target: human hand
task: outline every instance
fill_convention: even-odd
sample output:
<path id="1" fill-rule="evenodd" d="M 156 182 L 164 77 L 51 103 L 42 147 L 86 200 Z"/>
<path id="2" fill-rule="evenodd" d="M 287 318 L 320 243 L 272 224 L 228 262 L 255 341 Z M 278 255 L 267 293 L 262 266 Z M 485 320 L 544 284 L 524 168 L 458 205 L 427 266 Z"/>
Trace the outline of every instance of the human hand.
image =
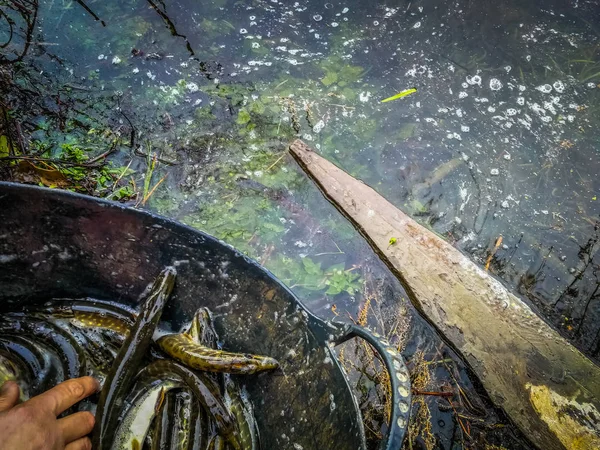
<path id="1" fill-rule="evenodd" d="M 19 391 L 18 385 L 14 382 L 6 382 L 0 389 L 0 450 L 91 450 L 91 440 L 85 436 L 92 431 L 94 424 L 94 416 L 89 412 L 78 412 L 57 420 L 57 416 L 78 402 L 98 391 L 100 387 L 98 381 L 91 377 L 82 377 L 69 380 L 62 383 L 44 393 L 18 405 Z"/>

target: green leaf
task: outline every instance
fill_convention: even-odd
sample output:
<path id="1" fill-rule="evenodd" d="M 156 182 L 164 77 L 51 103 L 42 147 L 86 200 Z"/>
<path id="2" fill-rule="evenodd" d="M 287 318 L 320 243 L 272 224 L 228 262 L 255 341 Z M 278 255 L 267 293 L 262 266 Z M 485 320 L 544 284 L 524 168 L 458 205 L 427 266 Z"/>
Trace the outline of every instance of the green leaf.
<path id="1" fill-rule="evenodd" d="M 303 265 L 307 273 L 311 274 L 315 274 L 322 275 L 321 264 L 321 263 L 316 264 L 308 257 L 303 257 L 302 260 Z"/>
<path id="2" fill-rule="evenodd" d="M 332 71 L 328 71 L 325 77 L 322 78 L 321 81 L 325 86 L 329 86 L 337 82 L 338 80 L 338 75 L 337 73 Z"/>
<path id="3" fill-rule="evenodd" d="M 238 115 L 236 122 L 237 124 L 242 125 L 246 124 L 251 121 L 251 117 L 249 113 L 246 109 L 243 108 L 239 110 Z"/>
<path id="4" fill-rule="evenodd" d="M 336 285 L 330 285 L 326 292 L 324 292 L 328 295 L 336 295 L 340 294 L 343 290 L 340 286 Z"/>
<path id="5" fill-rule="evenodd" d="M 265 229 L 279 233 L 285 231 L 285 227 L 279 224 L 273 223 L 265 223 L 262 225 Z"/>

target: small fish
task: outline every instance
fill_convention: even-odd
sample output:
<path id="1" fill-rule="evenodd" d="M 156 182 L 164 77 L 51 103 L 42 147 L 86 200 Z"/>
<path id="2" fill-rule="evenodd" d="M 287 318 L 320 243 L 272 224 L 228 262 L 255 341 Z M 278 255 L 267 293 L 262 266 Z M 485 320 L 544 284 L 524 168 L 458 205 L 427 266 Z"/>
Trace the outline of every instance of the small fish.
<path id="1" fill-rule="evenodd" d="M 230 352 L 213 349 L 196 343 L 192 337 L 185 333 L 161 336 L 156 342 L 158 345 L 167 355 L 191 368 L 202 371 L 238 374 L 253 374 L 262 371 L 273 370 L 278 368 L 279 364 L 275 359 L 270 357 Z"/>
<path id="2" fill-rule="evenodd" d="M 117 405 L 121 405 L 127 395 L 136 374 L 149 346 L 165 305 L 175 284 L 176 270 L 172 267 L 167 267 L 161 273 L 152 286 L 142 304 L 141 311 L 120 350 L 108 375 L 100 395 L 96 412 L 96 425 L 92 438 L 92 448 L 99 450 L 109 448 L 110 438 L 109 434 L 116 430 L 120 409 Z"/>
<path id="3" fill-rule="evenodd" d="M 71 321 L 75 325 L 82 327 L 100 328 L 112 330 L 122 335 L 126 336 L 133 325 L 137 314 L 131 309 L 122 305 L 112 302 L 88 298 L 74 300 L 68 299 L 58 299 L 48 302 L 41 308 L 35 309 L 46 317 L 61 318 Z"/>
<path id="4" fill-rule="evenodd" d="M 221 374 L 225 377 L 224 382 L 225 400 L 233 415 L 236 420 L 239 431 L 240 442 L 244 450 L 255 450 L 259 448 L 258 437 L 258 429 L 254 417 L 252 405 L 246 396 L 229 374 Z M 196 343 L 213 349 L 217 349 L 218 336 L 214 327 L 210 311 L 206 308 L 200 308 L 196 313 L 186 334 Z"/>
<path id="5" fill-rule="evenodd" d="M 191 323 L 189 329 L 185 332 L 194 342 L 216 350 L 218 342 L 218 336 L 214 327 L 211 314 L 208 308 L 203 307 L 197 310 Z"/>
<path id="6" fill-rule="evenodd" d="M 19 398 L 21 402 L 27 401 L 29 397 L 25 394 L 22 386 L 23 382 L 20 378 L 18 368 L 14 363 L 4 356 L 0 355 L 0 387 L 4 385 L 5 382 L 10 381 L 15 381 L 19 386 L 20 395 Z"/>
<path id="7" fill-rule="evenodd" d="M 225 440 L 219 435 L 214 435 L 211 439 L 208 445 L 207 450 L 224 450 L 225 448 Z"/>
<path id="8" fill-rule="evenodd" d="M 3 320 L 0 324 L 0 334 L 7 336 L 30 336 L 52 348 L 59 357 L 64 366 L 65 371 L 64 376 L 67 378 L 77 378 L 85 375 L 87 371 L 86 358 L 84 350 L 74 338 L 67 332 L 55 324 L 33 317 L 29 317 L 21 313 L 10 313 L 3 316 Z"/>
<path id="9" fill-rule="evenodd" d="M 417 92 L 417 88 L 410 88 L 405 90 L 404 90 L 397 94 L 391 97 L 385 99 L 380 102 L 384 103 L 402 98 Z"/>
<path id="10" fill-rule="evenodd" d="M 151 385 L 145 385 L 142 392 L 137 392 L 130 408 L 120 421 L 111 450 L 126 450 L 141 449 L 141 444 L 146 438 L 152 421 L 161 409 L 164 402 L 166 393 L 173 389 L 182 387 L 181 385 L 170 380 L 156 382 Z"/>
<path id="11" fill-rule="evenodd" d="M 253 408 L 247 396 L 230 377 L 226 373 L 225 388 L 225 399 L 237 422 L 240 434 L 240 441 L 244 450 L 256 450 L 260 448 L 259 443 L 258 428 L 254 416 Z"/>
<path id="12" fill-rule="evenodd" d="M 235 450 L 242 450 L 239 433 L 236 422 L 230 411 L 226 407 L 218 386 L 215 382 L 201 373 L 194 372 L 181 365 L 169 360 L 162 359 L 154 362 L 144 368 L 140 373 L 146 376 L 153 376 L 157 379 L 162 380 L 171 380 L 175 382 L 185 384 L 185 387 L 191 390 L 195 397 L 214 420 L 217 426 L 218 431 L 227 441 L 230 446 Z"/>
<path id="13" fill-rule="evenodd" d="M 51 349 L 22 336 L 4 336 L 0 338 L 0 345 L 9 357 L 15 356 L 15 361 L 22 362 L 20 377 L 27 380 L 29 396 L 39 395 L 64 380 L 64 370 L 61 362 Z"/>

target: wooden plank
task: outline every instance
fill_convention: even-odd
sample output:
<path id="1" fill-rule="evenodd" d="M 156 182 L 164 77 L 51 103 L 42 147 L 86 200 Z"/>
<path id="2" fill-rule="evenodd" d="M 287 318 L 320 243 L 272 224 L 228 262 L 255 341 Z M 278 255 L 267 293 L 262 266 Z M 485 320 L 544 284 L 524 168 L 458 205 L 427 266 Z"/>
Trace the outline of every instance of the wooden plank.
<path id="1" fill-rule="evenodd" d="M 317 154 L 299 140 L 291 144 L 290 151 L 301 166 L 315 181 L 328 199 L 354 224 L 403 284 L 416 307 L 462 355 L 479 378 L 494 402 L 506 412 L 532 442 L 543 450 L 600 448 L 600 368 L 571 345 L 546 323 L 523 301 L 511 293 L 497 280 L 436 234 L 417 223 L 368 186 L 352 177 Z M 396 238 L 396 244 L 389 246 L 390 238 Z"/>

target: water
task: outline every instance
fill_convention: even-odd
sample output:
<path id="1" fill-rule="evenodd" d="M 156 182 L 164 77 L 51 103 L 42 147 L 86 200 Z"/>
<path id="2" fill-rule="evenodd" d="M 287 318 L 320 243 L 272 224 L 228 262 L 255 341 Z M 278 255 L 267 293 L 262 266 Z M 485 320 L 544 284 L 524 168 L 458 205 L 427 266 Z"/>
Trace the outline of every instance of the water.
<path id="1" fill-rule="evenodd" d="M 597 360 L 600 354 L 599 234 L 600 188 L 598 173 L 600 74 L 600 9 L 595 1 L 440 2 L 435 0 L 374 2 L 184 1 L 87 2 L 98 21 L 76 1 L 42 0 L 25 58 L 19 64 L 4 64 L 0 76 L 5 94 L 4 135 L 12 137 L 16 148 L 51 158 L 97 156 L 110 149 L 111 171 L 67 172 L 67 180 L 25 165 L 0 168 L 1 177 L 79 189 L 145 207 L 205 230 L 257 259 L 293 289 L 313 311 L 324 317 L 356 318 L 373 297 L 382 310 L 379 318 L 369 314 L 368 323 L 381 328 L 399 308 L 405 311 L 407 357 L 424 350 L 428 361 L 451 353 L 407 303 L 401 287 L 355 231 L 319 193 L 286 153 L 286 144 L 298 136 L 340 167 L 372 186 L 398 206 L 439 233 L 499 277 L 588 355 Z M 3 52 L 4 59 L 18 59 L 25 46 L 22 33 L 17 33 Z M 457 439 L 448 431 L 438 423 L 433 429 L 446 449 Z M 381 104 L 381 100 L 413 86 L 418 92 L 396 101 Z M 9 154 L 5 144 L 0 141 L 0 157 Z M 28 25 L 22 16 L 14 16 L 22 28 Z M 448 379 L 448 374 L 437 373 L 435 380 Z M 0 40 L 9 36 L 0 25 Z"/>

